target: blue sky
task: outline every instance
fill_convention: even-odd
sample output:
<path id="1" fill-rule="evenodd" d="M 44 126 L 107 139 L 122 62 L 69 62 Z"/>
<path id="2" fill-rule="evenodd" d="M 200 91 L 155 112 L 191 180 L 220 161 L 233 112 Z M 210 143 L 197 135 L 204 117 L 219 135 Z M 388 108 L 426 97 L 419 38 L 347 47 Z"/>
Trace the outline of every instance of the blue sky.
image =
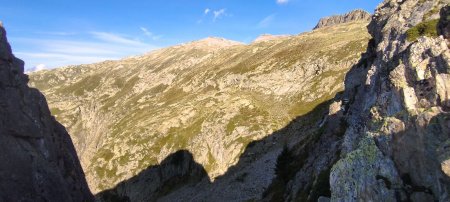
<path id="1" fill-rule="evenodd" d="M 359 8 L 372 12 L 382 0 L 194 0 L 79 0 L 75 1 L 59 0 L 0 0 L 0 18 L 7 30 L 10 43 L 16 56 L 26 61 L 26 69 L 38 67 L 52 68 L 67 65 L 89 63 L 110 59 L 118 59 L 129 56 L 142 54 L 152 50 L 177 44 L 213 36 L 249 43 L 261 34 L 298 34 L 312 29 L 321 17 L 343 13 Z"/>

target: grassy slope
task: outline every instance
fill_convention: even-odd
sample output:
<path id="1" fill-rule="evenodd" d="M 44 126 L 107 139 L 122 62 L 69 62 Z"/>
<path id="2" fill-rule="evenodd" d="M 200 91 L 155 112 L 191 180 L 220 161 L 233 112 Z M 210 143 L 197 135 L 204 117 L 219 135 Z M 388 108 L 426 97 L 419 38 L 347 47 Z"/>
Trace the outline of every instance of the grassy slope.
<path id="1" fill-rule="evenodd" d="M 43 91 L 49 101 L 52 112 L 68 128 L 80 153 L 88 141 L 96 141 L 97 150 L 91 158 L 82 162 L 89 179 L 97 179 L 90 182 L 91 188 L 95 191 L 113 187 L 116 183 L 158 162 L 170 153 L 182 149 L 190 149 L 211 175 L 220 175 L 219 164 L 232 163 L 240 156 L 235 154 L 227 159 L 220 159 L 220 151 L 208 137 L 211 133 L 222 138 L 221 146 L 222 150 L 237 148 L 243 149 L 250 141 L 261 138 L 282 127 L 295 117 L 306 113 L 342 89 L 343 77 L 350 67 L 351 62 L 355 62 L 359 55 L 365 49 L 369 37 L 363 23 L 353 23 L 335 27 L 330 27 L 276 41 L 270 41 L 247 45 L 234 46 L 219 50 L 178 48 L 168 48 L 137 58 L 39 72 L 31 74 L 31 84 Z M 94 133 L 101 138 L 91 139 L 97 126 L 88 124 L 89 118 L 102 120 L 105 130 Z M 277 87 L 286 84 L 303 85 L 296 90 L 280 94 Z M 322 70 L 309 74 L 316 61 L 321 61 Z M 302 71 L 304 78 L 288 77 L 289 72 L 297 73 Z M 80 116 L 79 109 L 89 112 L 89 115 Z M 244 76 L 242 80 L 228 78 Z"/>

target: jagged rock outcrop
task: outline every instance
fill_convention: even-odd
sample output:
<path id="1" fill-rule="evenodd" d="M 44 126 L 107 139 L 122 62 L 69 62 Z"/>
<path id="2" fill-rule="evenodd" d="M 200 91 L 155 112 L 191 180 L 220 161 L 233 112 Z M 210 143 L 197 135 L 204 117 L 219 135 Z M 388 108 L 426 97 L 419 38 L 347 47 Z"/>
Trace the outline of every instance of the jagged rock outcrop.
<path id="1" fill-rule="evenodd" d="M 450 175 L 449 170 L 450 148 L 450 115 L 449 111 L 450 77 L 450 56 L 448 32 L 448 0 L 421 1 L 417 0 L 386 0 L 377 9 L 369 26 L 369 31 L 373 38 L 364 57 L 359 64 L 352 68 L 346 77 L 344 98 L 348 100 L 345 119 L 348 126 L 342 146 L 341 159 L 333 167 L 330 175 L 331 201 L 450 201 Z M 407 31 L 415 28 L 421 25 L 417 40 L 409 41 Z"/>
<path id="2" fill-rule="evenodd" d="M 362 10 L 355 10 L 348 13 L 342 15 L 338 15 L 327 17 L 321 18 L 317 25 L 313 28 L 316 29 L 335 25 L 345 23 L 356 21 L 365 21 L 369 22 L 371 18 L 371 14 L 366 11 Z"/>
<path id="3" fill-rule="evenodd" d="M 93 197 L 89 190 L 73 144 L 64 127 L 55 120 L 51 115 L 44 96 L 37 90 L 27 87 L 28 76 L 24 74 L 24 62 L 19 59 L 15 58 L 7 41 L 5 29 L 0 25 L 0 145 L 1 149 L 0 156 L 0 201 L 92 201 Z"/>

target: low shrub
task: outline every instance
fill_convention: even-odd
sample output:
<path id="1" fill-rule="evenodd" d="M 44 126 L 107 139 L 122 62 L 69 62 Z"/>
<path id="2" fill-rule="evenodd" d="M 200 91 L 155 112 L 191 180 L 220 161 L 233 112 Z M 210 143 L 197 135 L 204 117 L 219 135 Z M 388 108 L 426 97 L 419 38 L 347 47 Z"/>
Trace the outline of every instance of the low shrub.
<path id="1" fill-rule="evenodd" d="M 408 42 L 409 41 L 416 41 L 419 37 L 424 36 L 433 37 L 437 37 L 438 35 L 437 30 L 439 19 L 434 19 L 436 20 L 431 20 L 419 23 L 419 24 L 411 28 L 406 32 Z"/>

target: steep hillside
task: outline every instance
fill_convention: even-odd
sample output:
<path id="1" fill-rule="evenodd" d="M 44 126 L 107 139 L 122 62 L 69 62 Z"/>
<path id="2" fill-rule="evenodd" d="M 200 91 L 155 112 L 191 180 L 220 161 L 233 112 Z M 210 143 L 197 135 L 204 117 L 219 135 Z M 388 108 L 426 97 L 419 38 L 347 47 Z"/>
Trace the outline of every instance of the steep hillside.
<path id="1" fill-rule="evenodd" d="M 120 182 L 138 174 L 150 166 L 159 164 L 169 155 L 179 150 L 189 150 L 196 162 L 201 164 L 212 179 L 223 174 L 233 165 L 237 164 L 240 156 L 250 142 L 264 138 L 284 127 L 298 116 L 306 114 L 322 103 L 334 97 L 336 93 L 342 90 L 344 77 L 350 67 L 358 61 L 369 40 L 365 22 L 351 22 L 321 29 L 295 36 L 272 37 L 268 40 L 260 40 L 248 45 L 216 38 L 211 38 L 155 51 L 141 56 L 89 65 L 74 66 L 30 74 L 30 84 L 43 91 L 50 103 L 52 114 L 67 127 L 73 139 L 91 188 L 95 192 L 111 188 Z M 255 173 L 269 171 L 250 195 L 260 195 L 262 189 L 268 186 L 274 176 L 273 169 L 284 142 L 275 140 L 270 147 L 257 147 L 256 153 L 267 154 L 264 158 L 266 162 L 253 167 Z M 257 158 L 245 164 L 257 163 Z M 316 118 L 308 121 L 320 121 Z"/>
<path id="2" fill-rule="evenodd" d="M 0 145 L 1 149 L 0 158 L 0 201 L 93 201 L 93 197 L 89 190 L 86 180 L 72 142 L 64 127 L 55 120 L 51 115 L 44 96 L 37 90 L 27 87 L 28 77 L 24 73 L 24 62 L 13 55 L 10 46 L 7 41 L 6 33 L 0 21 Z"/>

